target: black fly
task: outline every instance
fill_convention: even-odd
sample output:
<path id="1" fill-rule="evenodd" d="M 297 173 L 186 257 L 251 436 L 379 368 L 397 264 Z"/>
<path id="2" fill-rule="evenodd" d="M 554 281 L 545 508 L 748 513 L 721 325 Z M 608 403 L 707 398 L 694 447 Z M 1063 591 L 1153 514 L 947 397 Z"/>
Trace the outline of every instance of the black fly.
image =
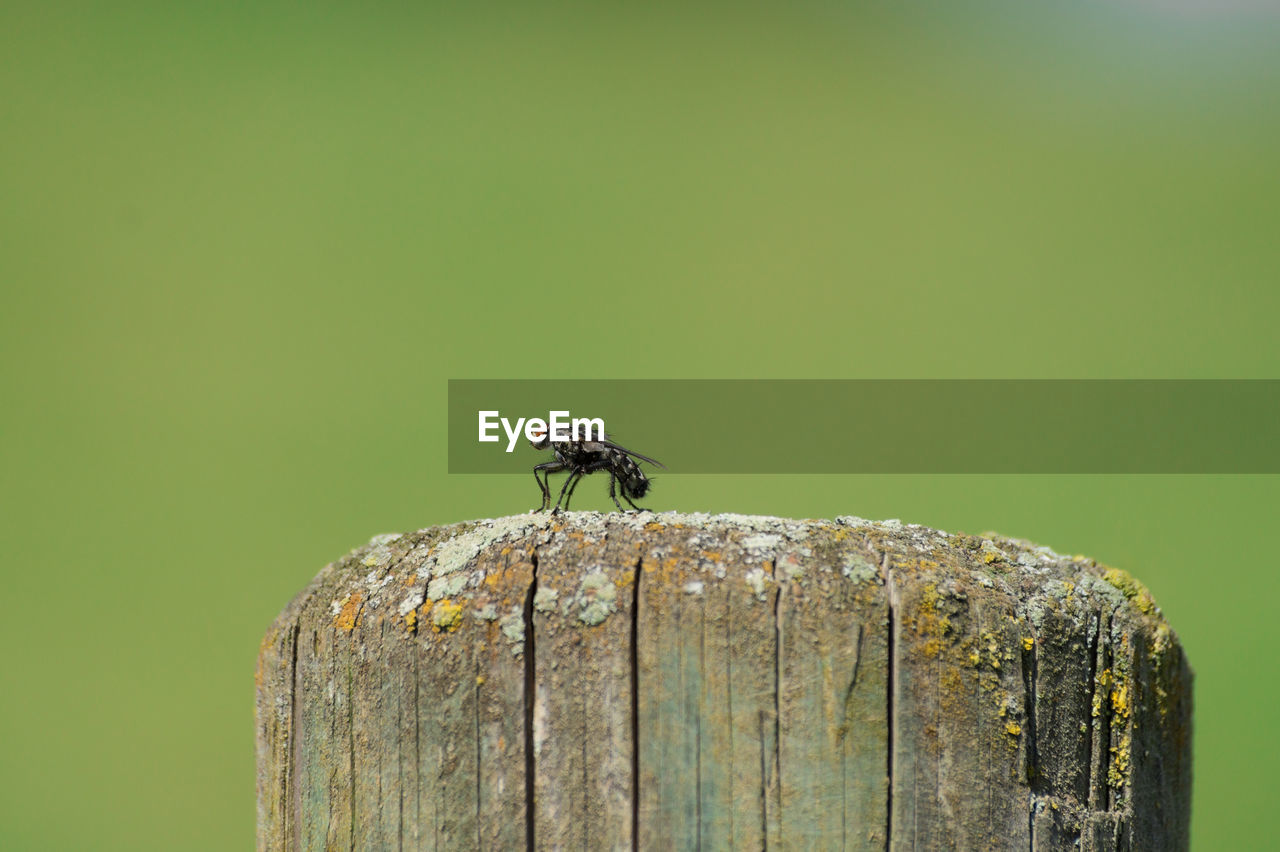
<path id="1" fill-rule="evenodd" d="M 620 446 L 609 439 L 607 433 L 601 441 L 579 440 L 551 442 L 549 434 L 544 432 L 537 441 L 531 441 L 532 446 L 539 450 L 552 449 L 556 459 L 534 466 L 534 473 L 542 495 L 541 510 L 546 510 L 550 504 L 549 474 L 568 470 L 569 475 L 552 510 L 554 514 L 560 510 L 562 500 L 566 510 L 578 482 L 583 476 L 599 471 L 608 471 L 610 478 L 609 494 L 618 508 L 623 509 L 617 498 L 617 490 L 633 509 L 641 509 L 632 501 L 646 496 L 651 487 L 651 481 L 643 472 L 636 460 L 664 467 L 660 462 Z"/>

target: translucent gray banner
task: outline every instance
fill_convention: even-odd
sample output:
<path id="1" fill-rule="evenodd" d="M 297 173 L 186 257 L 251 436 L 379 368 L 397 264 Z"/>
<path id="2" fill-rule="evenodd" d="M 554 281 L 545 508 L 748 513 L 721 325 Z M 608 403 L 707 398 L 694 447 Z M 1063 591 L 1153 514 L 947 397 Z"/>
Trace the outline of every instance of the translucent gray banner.
<path id="1" fill-rule="evenodd" d="M 843 473 L 1280 473 L 1280 380 L 450 380 L 449 385 L 449 473 L 521 473 L 551 455 L 533 450 L 521 433 L 513 443 L 507 431 L 534 418 L 549 420 L 556 410 L 568 418 L 601 418 L 615 442 L 664 463 L 669 473 L 792 474 Z M 488 416 L 495 441 L 479 441 L 481 412 L 497 412 Z"/>

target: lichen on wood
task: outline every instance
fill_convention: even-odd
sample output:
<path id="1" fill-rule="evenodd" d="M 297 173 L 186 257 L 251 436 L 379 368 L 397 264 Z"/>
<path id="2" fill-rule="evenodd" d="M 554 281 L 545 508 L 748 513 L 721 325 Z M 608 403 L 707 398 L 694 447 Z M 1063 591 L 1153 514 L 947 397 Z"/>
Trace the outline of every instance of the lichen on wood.
<path id="1" fill-rule="evenodd" d="M 573 512 L 519 516 L 382 536 L 325 568 L 274 622 L 262 644 L 257 681 L 258 847 L 263 850 L 338 848 L 849 848 L 1187 848 L 1190 798 L 1191 672 L 1175 636 L 1143 586 L 1125 572 L 1000 536 L 954 535 L 894 521 L 803 521 L 736 515 Z"/>

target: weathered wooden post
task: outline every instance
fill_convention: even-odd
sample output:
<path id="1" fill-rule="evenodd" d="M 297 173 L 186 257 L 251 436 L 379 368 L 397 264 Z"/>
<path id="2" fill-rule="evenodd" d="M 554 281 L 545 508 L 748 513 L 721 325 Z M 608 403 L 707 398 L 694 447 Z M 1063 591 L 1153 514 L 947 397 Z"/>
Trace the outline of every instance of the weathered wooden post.
<path id="1" fill-rule="evenodd" d="M 898 523 L 643 513 L 524 515 L 380 537 L 325 569 L 283 612 L 265 637 L 258 666 L 258 849 L 888 849 L 1185 849 L 1188 845 L 1191 743 L 1191 673 L 1176 638 L 1143 588 L 1125 573 L 1013 540 L 954 535 Z"/>

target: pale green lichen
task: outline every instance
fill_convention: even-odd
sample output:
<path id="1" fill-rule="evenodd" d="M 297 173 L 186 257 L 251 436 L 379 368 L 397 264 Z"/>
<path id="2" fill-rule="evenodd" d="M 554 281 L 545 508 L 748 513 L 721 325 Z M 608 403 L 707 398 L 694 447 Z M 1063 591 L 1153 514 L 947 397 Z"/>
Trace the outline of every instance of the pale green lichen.
<path id="1" fill-rule="evenodd" d="M 397 613 L 402 617 L 406 616 L 424 603 L 425 599 L 425 586 L 418 586 L 407 596 L 401 601 L 397 608 Z"/>
<path id="2" fill-rule="evenodd" d="M 533 530 L 549 527 L 553 520 L 549 514 L 520 515 L 494 519 L 486 519 L 465 526 L 441 543 L 417 571 L 419 576 L 440 576 L 459 571 L 475 559 L 478 554 L 496 542 L 522 536 Z"/>
<path id="3" fill-rule="evenodd" d="M 1087 572 L 1081 572 L 1076 579 L 1077 586 L 1083 593 L 1101 598 L 1113 608 L 1119 609 L 1124 607 L 1127 600 L 1121 590 L 1099 577 Z"/>
<path id="4" fill-rule="evenodd" d="M 782 541 L 782 535 L 771 533 L 757 533 L 743 538 L 741 543 L 743 548 L 749 551 L 756 551 L 762 553 L 766 553 L 775 550 Z"/>
<path id="5" fill-rule="evenodd" d="M 616 612 L 617 589 L 607 573 L 600 572 L 585 575 L 581 582 L 578 592 L 572 603 L 579 607 L 578 619 L 583 623 L 592 626 L 602 623 L 611 613 Z"/>
<path id="6" fill-rule="evenodd" d="M 879 567 L 857 554 L 847 554 L 841 567 L 841 574 L 852 582 L 857 584 L 880 579 Z"/>
<path id="7" fill-rule="evenodd" d="M 1045 602 L 1043 598 L 1037 595 L 1021 603 L 1018 608 L 1019 614 L 1025 618 L 1033 625 L 1036 630 L 1040 630 L 1043 626 L 1043 621 L 1045 613 Z"/>
<path id="8" fill-rule="evenodd" d="M 429 582 L 426 593 L 427 599 L 434 601 L 455 596 L 465 587 L 469 579 L 468 575 L 456 573 L 440 577 L 436 577 Z"/>
<path id="9" fill-rule="evenodd" d="M 809 535 L 811 525 L 805 522 L 773 516 L 751 515 L 732 513 L 724 513 L 713 515 L 698 513 L 694 517 L 700 517 L 712 526 L 739 530 L 748 529 L 768 534 L 783 536 L 793 541 L 805 538 Z"/>
<path id="10" fill-rule="evenodd" d="M 562 532 L 584 542 L 605 542 L 618 529 L 665 532 L 685 537 L 674 543 L 665 541 L 642 556 L 657 563 L 676 562 L 687 552 L 698 559 L 699 574 L 682 578 L 676 587 L 688 595 L 703 594 L 719 580 L 743 584 L 756 599 L 766 601 L 772 584 L 838 572 L 853 585 L 882 582 L 880 561 L 871 554 L 886 554 L 894 568 L 931 571 L 949 568 L 954 562 L 945 554 L 960 551 L 971 572 L 936 593 L 963 600 L 983 587 L 1011 597 L 1023 631 L 1040 630 L 1049 619 L 1066 619 L 1078 627 L 1101 611 L 1137 610 L 1159 621 L 1159 612 L 1146 589 L 1130 575 L 1083 558 L 1064 557 L 1047 548 L 1008 538 L 955 535 L 897 521 L 874 522 L 852 516 L 822 521 L 739 515 L 571 512 L 555 516 L 534 514 L 476 521 L 404 535 L 379 535 L 341 567 L 368 573 L 362 585 L 364 618 L 381 618 L 380 608 L 403 619 L 417 610 L 425 623 L 444 630 L 456 622 L 442 600 L 461 609 L 474 589 L 484 588 L 484 578 L 468 568 L 481 552 L 504 541 L 524 550 L 546 545 L 556 554 Z M 557 612 L 582 624 L 599 625 L 616 609 L 620 583 L 599 570 L 573 591 L 540 587 L 534 603 L 539 613 Z M 504 617 L 490 604 L 472 611 L 479 621 L 500 621 L 507 640 L 524 642 L 523 608 Z M 985 642 L 976 649 L 964 648 L 960 660 L 969 659 L 980 671 L 1002 673 L 1010 660 L 991 653 Z M 1158 668 L 1167 664 L 1166 650 L 1178 640 L 1161 621 L 1147 653 Z M 333 616 L 345 625 L 356 623 L 357 609 L 344 599 L 332 602 Z M 826 545 L 844 541 L 854 550 L 830 550 Z M 1163 709 L 1167 699 L 1158 686 L 1154 693 Z M 811 550 L 794 542 L 814 543 Z"/>
<path id="11" fill-rule="evenodd" d="M 806 565 L 803 559 L 797 557 L 796 553 L 788 553 L 779 557 L 775 563 L 775 574 L 783 580 L 789 580 L 798 582 L 802 580 L 806 573 Z"/>
<path id="12" fill-rule="evenodd" d="M 523 611 L 516 607 L 507 615 L 503 617 L 500 623 L 501 630 L 511 646 L 513 654 L 518 654 L 522 652 L 525 639 L 525 620 Z"/>
<path id="13" fill-rule="evenodd" d="M 388 545 L 401 538 L 401 534 L 396 533 L 374 535 L 366 546 L 369 550 L 361 561 L 365 567 L 381 567 L 387 565 L 393 557 Z"/>
<path id="14" fill-rule="evenodd" d="M 1067 581 L 1055 580 L 1051 580 L 1045 587 L 1045 592 L 1051 597 L 1061 602 L 1066 600 L 1074 593 L 1076 588 L 1075 583 Z"/>
<path id="15" fill-rule="evenodd" d="M 554 610 L 556 601 L 558 597 L 558 592 L 554 588 L 544 586 L 539 587 L 533 598 L 533 608 L 539 612 L 545 613 Z"/>

